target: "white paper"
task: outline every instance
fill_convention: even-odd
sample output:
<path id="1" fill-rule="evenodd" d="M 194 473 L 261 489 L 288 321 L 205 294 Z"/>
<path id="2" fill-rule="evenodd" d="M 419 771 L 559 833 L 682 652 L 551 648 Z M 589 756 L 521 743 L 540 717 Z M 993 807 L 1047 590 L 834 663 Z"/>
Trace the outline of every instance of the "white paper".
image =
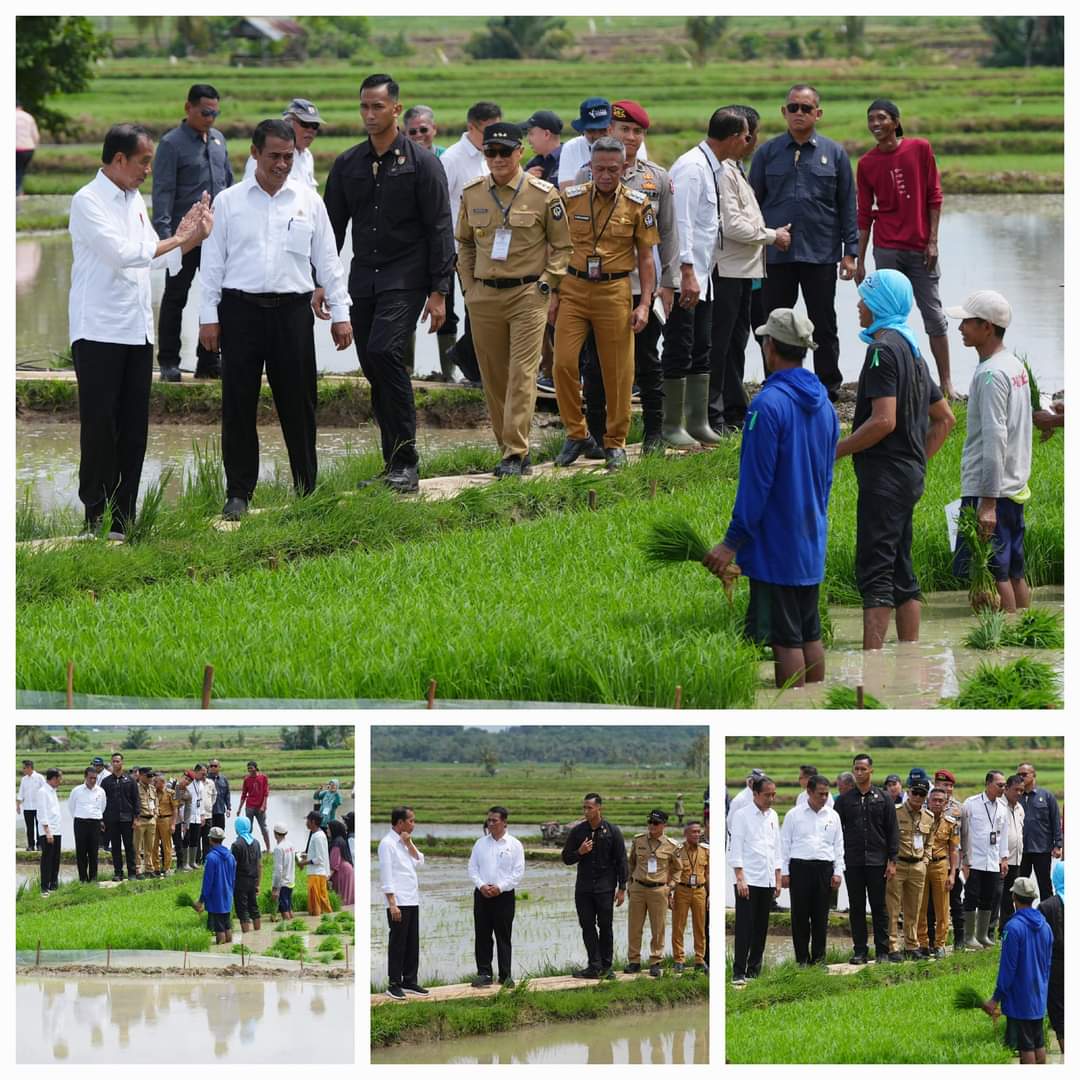
<path id="1" fill-rule="evenodd" d="M 653 312 L 662 327 L 666 322 L 663 305 L 659 295 L 654 297 L 652 308 Z"/>
<path id="2" fill-rule="evenodd" d="M 944 506 L 944 511 L 948 529 L 950 550 L 955 552 L 957 544 L 958 532 L 958 520 L 962 501 L 958 499 Z"/>

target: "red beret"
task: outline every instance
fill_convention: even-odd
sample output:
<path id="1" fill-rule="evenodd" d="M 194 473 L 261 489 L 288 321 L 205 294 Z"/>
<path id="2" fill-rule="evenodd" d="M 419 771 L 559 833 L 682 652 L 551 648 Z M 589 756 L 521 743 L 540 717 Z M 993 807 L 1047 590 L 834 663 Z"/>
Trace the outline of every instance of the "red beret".
<path id="1" fill-rule="evenodd" d="M 938 769 L 934 775 L 934 780 L 945 779 L 955 784 L 956 780 L 955 776 L 951 771 L 944 769 Z"/>
<path id="2" fill-rule="evenodd" d="M 612 103 L 612 117 L 614 121 L 621 121 L 635 123 L 645 129 L 649 129 L 650 123 L 648 113 L 639 103 L 629 100 L 623 100 Z"/>

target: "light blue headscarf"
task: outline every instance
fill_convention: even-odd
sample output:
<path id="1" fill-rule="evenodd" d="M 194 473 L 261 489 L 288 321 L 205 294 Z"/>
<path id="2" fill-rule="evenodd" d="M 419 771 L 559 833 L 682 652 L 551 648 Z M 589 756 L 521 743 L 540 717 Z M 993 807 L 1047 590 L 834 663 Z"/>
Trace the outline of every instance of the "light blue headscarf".
<path id="1" fill-rule="evenodd" d="M 873 344 L 875 332 L 884 329 L 892 329 L 900 333 L 909 343 L 915 356 L 921 356 L 916 337 L 906 321 L 913 305 L 913 291 L 910 281 L 903 273 L 891 269 L 885 269 L 868 274 L 858 289 L 859 295 L 876 318 L 869 328 L 863 329 L 858 336 L 868 344 Z"/>
<path id="2" fill-rule="evenodd" d="M 254 838 L 251 834 L 251 825 L 250 820 L 245 817 L 237 817 L 235 824 L 235 830 L 238 838 L 243 840 L 246 844 L 250 845 L 255 842 Z"/>
<path id="3" fill-rule="evenodd" d="M 1051 879 L 1055 894 L 1059 896 L 1064 901 L 1065 869 L 1064 864 L 1064 860 L 1058 860 L 1054 862 L 1051 874 Z"/>

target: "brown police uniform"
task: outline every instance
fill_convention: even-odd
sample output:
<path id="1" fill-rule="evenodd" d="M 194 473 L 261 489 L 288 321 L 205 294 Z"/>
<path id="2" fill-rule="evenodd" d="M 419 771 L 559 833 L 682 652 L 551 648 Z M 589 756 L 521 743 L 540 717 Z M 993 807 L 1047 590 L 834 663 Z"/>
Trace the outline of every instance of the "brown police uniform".
<path id="1" fill-rule="evenodd" d="M 960 836 L 960 817 L 947 810 L 934 822 L 928 842 L 929 858 L 926 874 L 926 884 L 920 906 L 918 925 L 918 940 L 920 948 L 944 948 L 949 927 L 949 908 L 950 894 L 947 888 L 947 880 L 950 870 L 959 866 Z M 935 941 L 931 943 L 928 936 L 928 904 L 932 899 L 935 916 Z"/>
<path id="2" fill-rule="evenodd" d="M 663 953 L 669 892 L 680 874 L 677 857 L 678 845 L 665 835 L 653 840 L 646 831 L 635 835 L 631 843 L 628 861 L 629 868 L 628 961 L 633 964 L 640 963 L 642 934 L 647 911 L 651 934 L 649 964 L 660 964 Z"/>
<path id="3" fill-rule="evenodd" d="M 591 326 L 599 358 L 607 405 L 607 421 L 604 448 L 623 448 L 629 428 L 634 368 L 634 337 L 631 325 L 632 300 L 630 274 L 638 265 L 638 248 L 652 248 L 660 243 L 655 212 L 647 195 L 619 184 L 612 196 L 601 195 L 591 182 L 567 188 L 563 194 L 573 249 L 567 276 L 561 289 L 556 329 L 554 376 L 558 409 L 569 439 L 584 440 L 588 434 L 582 407 L 578 357 Z M 600 258 L 599 280 L 589 278 L 589 259 Z"/>
<path id="4" fill-rule="evenodd" d="M 157 815 L 157 793 L 152 783 L 145 785 L 138 783 L 139 810 L 133 828 L 137 873 L 144 874 L 156 868 L 154 855 Z"/>
<path id="5" fill-rule="evenodd" d="M 924 808 L 914 815 L 906 802 L 895 808 L 899 833 L 899 844 L 895 875 L 887 882 L 886 899 L 889 921 L 889 953 L 900 952 L 898 937 L 898 916 L 903 910 L 905 949 L 912 952 L 918 949 L 917 927 L 925 882 L 930 834 L 934 823 L 933 814 Z"/>
<path id="6" fill-rule="evenodd" d="M 702 843 L 691 851 L 687 844 L 680 846 L 676 854 L 677 874 L 673 904 L 672 925 L 672 950 L 674 961 L 681 964 L 684 960 L 684 942 L 687 914 L 691 914 L 695 959 L 695 965 L 704 965 L 709 872 L 709 845 Z"/>
<path id="7" fill-rule="evenodd" d="M 157 793 L 156 839 L 152 853 L 152 868 L 156 871 L 160 869 L 168 873 L 172 863 L 172 830 L 177 804 L 172 792 L 166 787 Z M 159 857 L 159 844 L 161 853 Z"/>
<path id="8" fill-rule="evenodd" d="M 474 344 L 495 437 L 503 456 L 523 456 L 529 452 L 528 438 L 535 404 L 536 379 L 550 298 L 539 287 L 540 281 L 558 292 L 572 250 L 564 205 L 556 186 L 519 170 L 509 185 L 497 185 L 490 175 L 479 177 L 464 186 L 456 233 L 459 244 L 458 268 L 470 317 Z M 510 230 L 510 243 L 505 259 L 492 258 L 499 229 Z"/>

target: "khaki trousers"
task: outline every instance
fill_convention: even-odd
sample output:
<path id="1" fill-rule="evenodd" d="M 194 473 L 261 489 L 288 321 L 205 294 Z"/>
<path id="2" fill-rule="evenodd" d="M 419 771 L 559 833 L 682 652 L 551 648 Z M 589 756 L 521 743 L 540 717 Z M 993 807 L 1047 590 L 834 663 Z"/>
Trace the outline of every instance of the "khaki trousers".
<path id="1" fill-rule="evenodd" d="M 560 303 L 557 317 L 553 373 L 560 416 L 569 438 L 586 439 L 588 432 L 582 406 L 579 361 L 581 349 L 591 327 L 597 349 L 606 399 L 607 415 L 604 448 L 623 448 L 629 431 L 634 369 L 634 335 L 631 327 L 632 297 L 629 277 L 609 282 L 590 282 L 567 274 L 560 288 Z"/>
<path id="2" fill-rule="evenodd" d="M 922 897 L 918 922 L 918 940 L 920 948 L 944 948 L 950 923 L 950 894 L 946 887 L 949 865 L 948 857 L 936 862 L 930 862 L 927 867 L 926 882 Z M 935 917 L 935 941 L 931 944 L 928 937 L 928 904 L 932 900 Z"/>
<path id="3" fill-rule="evenodd" d="M 897 933 L 899 912 L 903 910 L 905 949 L 915 951 L 919 948 L 917 928 L 926 876 L 926 862 L 907 863 L 897 860 L 896 873 L 886 884 L 886 903 L 889 921 L 889 948 L 891 953 L 900 951 Z"/>
<path id="4" fill-rule="evenodd" d="M 672 918 L 672 950 L 674 961 L 680 963 L 684 961 L 684 942 L 687 914 L 691 913 L 695 958 L 695 964 L 704 964 L 705 940 L 705 927 L 707 907 L 706 891 L 704 887 L 692 888 L 681 884 L 676 886 Z"/>
<path id="5" fill-rule="evenodd" d="M 667 887 L 648 888 L 632 880 L 629 887 L 628 942 L 628 962 L 639 963 L 641 958 L 641 941 L 646 913 L 648 914 L 650 930 L 650 964 L 659 963 L 663 955 L 667 909 Z"/>
<path id="6" fill-rule="evenodd" d="M 172 866 L 172 818 L 158 818 L 156 824 L 156 839 L 152 852 L 152 867 L 155 871 L 161 869 L 167 872 Z M 160 844 L 163 855 L 163 863 L 159 857 L 158 844 Z"/>
<path id="7" fill-rule="evenodd" d="M 549 303 L 549 299 L 540 293 L 535 282 L 508 289 L 496 289 L 477 282 L 469 291 L 467 302 L 474 346 L 495 439 L 503 456 L 523 456 L 529 452 L 529 435 L 535 406 L 536 382 Z"/>
<path id="8" fill-rule="evenodd" d="M 134 822 L 134 842 L 137 873 L 146 873 L 153 869 L 157 869 L 154 852 L 156 836 L 156 819 L 147 820 L 140 818 Z"/>

